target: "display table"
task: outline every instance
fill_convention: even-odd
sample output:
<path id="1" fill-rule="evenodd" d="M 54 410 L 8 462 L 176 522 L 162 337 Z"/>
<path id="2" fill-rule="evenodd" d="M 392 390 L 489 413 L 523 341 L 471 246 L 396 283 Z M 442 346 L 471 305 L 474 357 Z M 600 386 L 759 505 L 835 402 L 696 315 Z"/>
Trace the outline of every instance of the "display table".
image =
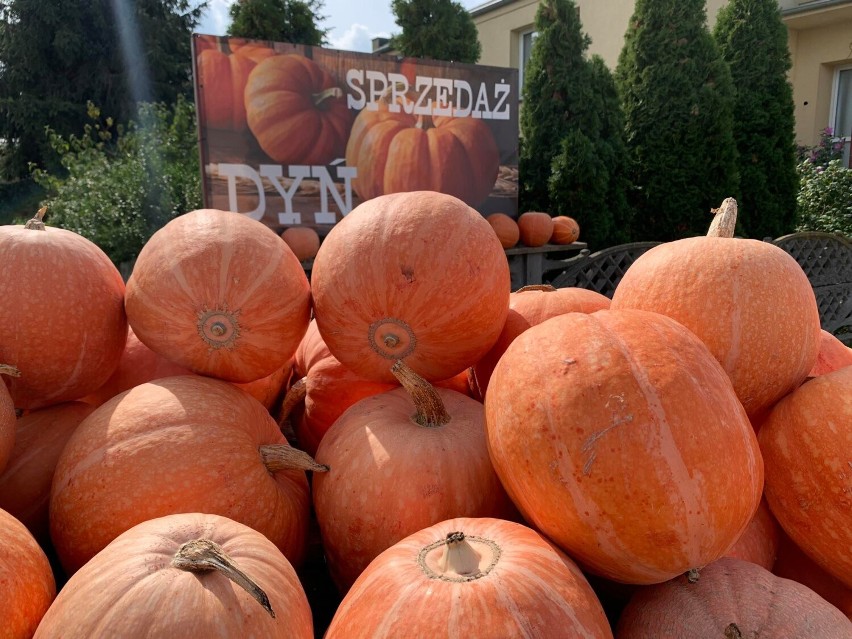
<path id="1" fill-rule="evenodd" d="M 537 247 L 520 246 L 505 250 L 509 264 L 513 291 L 527 285 L 542 284 L 545 274 L 554 271 L 560 270 L 565 267 L 564 261 L 578 254 L 588 246 L 585 242 L 575 242 L 567 245 L 548 244 Z"/>

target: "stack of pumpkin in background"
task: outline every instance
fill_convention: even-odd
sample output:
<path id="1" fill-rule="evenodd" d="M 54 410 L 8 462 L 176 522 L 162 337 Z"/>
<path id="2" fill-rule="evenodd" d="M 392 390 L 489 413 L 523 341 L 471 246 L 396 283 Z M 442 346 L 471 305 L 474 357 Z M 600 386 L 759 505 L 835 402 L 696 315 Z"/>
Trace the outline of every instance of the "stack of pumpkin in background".
<path id="1" fill-rule="evenodd" d="M 458 199 L 429 191 L 380 196 L 357 207 L 327 235 L 315 258 L 310 285 L 295 255 L 275 232 L 244 216 L 212 210 L 189 212 L 157 231 L 142 251 L 126 286 L 104 254 L 86 239 L 33 221 L 25 227 L 1 227 L 0 388 L 0 614 L 9 637 L 314 637 L 544 637 L 852 637 L 852 352 L 822 330 L 809 280 L 790 256 L 769 243 L 732 239 L 736 204 L 726 199 L 708 236 L 659 245 L 635 261 L 611 300 L 589 290 L 534 287 L 510 293 L 508 263 L 490 223 Z M 308 598 L 303 580 L 306 557 L 321 552 L 340 597 L 327 631 L 311 618 L 328 602 Z"/>

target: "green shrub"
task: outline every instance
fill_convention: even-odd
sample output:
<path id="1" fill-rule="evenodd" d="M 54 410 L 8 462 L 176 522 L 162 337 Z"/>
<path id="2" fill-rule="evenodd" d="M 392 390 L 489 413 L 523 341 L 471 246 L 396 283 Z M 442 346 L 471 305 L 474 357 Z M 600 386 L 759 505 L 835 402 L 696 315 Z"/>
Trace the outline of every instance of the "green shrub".
<path id="1" fill-rule="evenodd" d="M 798 222 L 797 231 L 820 231 L 838 233 L 852 237 L 852 169 L 844 168 L 841 160 L 835 159 L 828 161 L 825 165 L 806 159 L 799 164 L 798 169 L 801 181 L 797 201 Z"/>

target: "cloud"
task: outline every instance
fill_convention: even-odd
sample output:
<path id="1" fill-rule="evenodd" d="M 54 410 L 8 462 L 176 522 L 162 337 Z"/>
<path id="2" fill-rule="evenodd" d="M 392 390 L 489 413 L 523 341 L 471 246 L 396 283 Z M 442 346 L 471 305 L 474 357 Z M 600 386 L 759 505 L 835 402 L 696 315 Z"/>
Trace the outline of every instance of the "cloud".
<path id="1" fill-rule="evenodd" d="M 372 52 L 372 39 L 375 37 L 390 37 L 386 32 L 373 33 L 365 24 L 354 23 L 339 37 L 330 34 L 329 41 L 330 48 L 352 51 L 368 52 Z"/>
<path id="2" fill-rule="evenodd" d="M 224 35 L 227 28 L 230 23 L 230 18 L 229 9 L 235 0 L 209 0 L 207 8 L 197 28 L 199 33 L 203 33 L 213 35 Z"/>

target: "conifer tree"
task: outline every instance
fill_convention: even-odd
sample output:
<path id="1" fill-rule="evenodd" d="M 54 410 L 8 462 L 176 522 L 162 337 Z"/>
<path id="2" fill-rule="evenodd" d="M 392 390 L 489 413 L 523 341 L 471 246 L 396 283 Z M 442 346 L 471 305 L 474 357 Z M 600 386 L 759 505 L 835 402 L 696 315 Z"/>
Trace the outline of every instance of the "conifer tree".
<path id="1" fill-rule="evenodd" d="M 470 14 L 460 3 L 453 0 L 393 0 L 391 6 L 397 24 L 403 31 L 392 38 L 391 46 L 404 56 L 470 63 L 477 63 L 481 54 L 481 48 L 476 27 Z"/>

